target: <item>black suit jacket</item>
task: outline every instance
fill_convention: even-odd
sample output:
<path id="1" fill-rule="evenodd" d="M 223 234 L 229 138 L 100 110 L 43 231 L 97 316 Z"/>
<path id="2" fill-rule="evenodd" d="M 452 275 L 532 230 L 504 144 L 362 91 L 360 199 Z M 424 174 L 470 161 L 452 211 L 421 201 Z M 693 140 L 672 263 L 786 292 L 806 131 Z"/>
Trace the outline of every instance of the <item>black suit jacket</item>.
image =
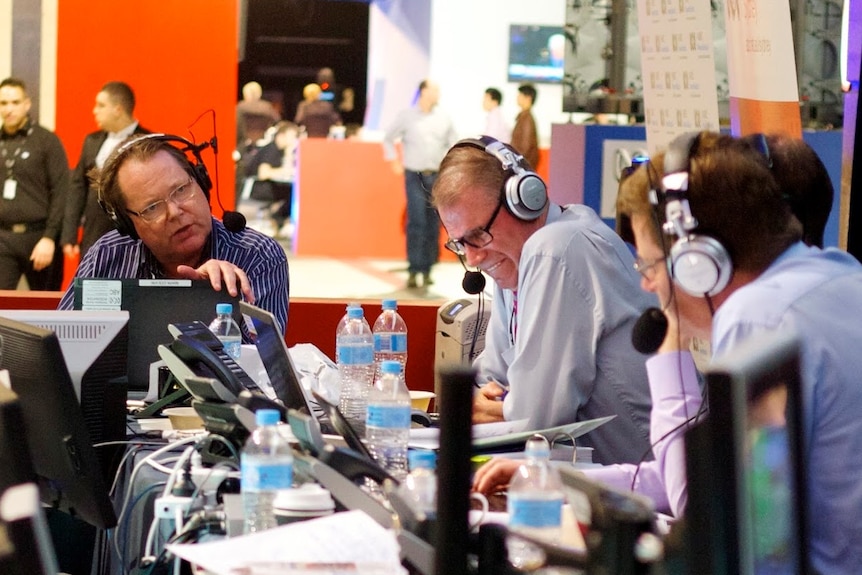
<path id="1" fill-rule="evenodd" d="M 107 131 L 99 131 L 88 134 L 85 138 L 77 166 L 73 171 L 65 208 L 65 213 L 60 241 L 61 245 L 76 244 L 78 228 L 83 223 L 84 232 L 80 248 L 82 257 L 88 248 L 105 233 L 115 228 L 113 223 L 99 205 L 97 192 L 91 185 L 90 178 L 86 175 L 95 165 L 96 157 L 102 145 L 107 138 Z M 138 124 L 133 134 L 146 134 L 151 132 Z"/>

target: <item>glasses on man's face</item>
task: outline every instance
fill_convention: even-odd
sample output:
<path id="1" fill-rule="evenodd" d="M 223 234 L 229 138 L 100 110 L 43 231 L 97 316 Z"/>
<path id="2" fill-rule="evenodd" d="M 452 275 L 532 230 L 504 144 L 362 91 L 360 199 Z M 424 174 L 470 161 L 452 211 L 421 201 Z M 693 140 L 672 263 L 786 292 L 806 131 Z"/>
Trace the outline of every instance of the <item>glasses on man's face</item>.
<path id="1" fill-rule="evenodd" d="M 485 247 L 493 241 L 493 236 L 490 231 L 503 205 L 503 200 L 502 196 L 488 223 L 483 227 L 472 230 L 460 238 L 451 238 L 444 244 L 446 248 L 460 256 L 466 255 L 466 245 L 477 249 Z"/>
<path id="2" fill-rule="evenodd" d="M 164 199 L 154 202 L 138 212 L 126 209 L 126 212 L 136 216 L 148 223 L 154 223 L 159 221 L 165 217 L 167 213 L 167 203 L 170 202 L 176 205 L 180 205 L 191 199 L 194 194 L 193 180 L 190 176 L 188 181 L 175 189 Z"/>
<path id="3" fill-rule="evenodd" d="M 640 257 L 637 257 L 634 263 L 634 269 L 644 277 L 647 281 L 653 281 L 656 276 L 657 265 L 665 263 L 667 258 L 663 257 L 649 260 L 646 260 Z"/>

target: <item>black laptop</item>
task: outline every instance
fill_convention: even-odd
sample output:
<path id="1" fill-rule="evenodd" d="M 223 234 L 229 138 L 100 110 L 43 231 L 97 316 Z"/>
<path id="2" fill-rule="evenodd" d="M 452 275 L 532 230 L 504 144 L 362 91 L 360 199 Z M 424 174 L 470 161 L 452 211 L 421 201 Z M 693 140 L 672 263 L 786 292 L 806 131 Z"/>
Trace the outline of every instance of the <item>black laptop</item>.
<path id="1" fill-rule="evenodd" d="M 216 303 L 232 303 L 234 311 L 234 318 L 242 326 L 242 315 L 239 309 L 239 299 L 224 291 L 215 291 L 209 281 L 173 279 L 112 279 L 76 278 L 73 284 L 74 310 L 129 310 L 127 375 L 130 390 L 145 391 L 149 389 L 149 374 L 150 364 L 160 360 L 157 350 L 159 344 L 170 344 L 174 338 L 167 329 L 168 324 L 198 320 L 208 325 L 215 316 Z"/>

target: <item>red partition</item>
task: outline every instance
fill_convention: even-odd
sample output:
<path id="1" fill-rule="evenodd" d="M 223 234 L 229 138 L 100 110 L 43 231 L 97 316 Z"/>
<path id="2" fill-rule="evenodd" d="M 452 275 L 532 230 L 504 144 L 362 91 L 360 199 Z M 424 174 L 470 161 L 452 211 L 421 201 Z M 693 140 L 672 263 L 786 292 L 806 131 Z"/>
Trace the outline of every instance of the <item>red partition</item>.
<path id="1" fill-rule="evenodd" d="M 133 2 L 119 2 L 115 0 L 59 1 L 58 19 L 56 131 L 63 142 L 71 163 L 76 164 L 85 134 L 97 129 L 92 114 L 95 95 L 104 83 L 116 80 L 128 82 L 135 92 L 137 103 L 135 114 L 143 126 L 154 131 L 171 133 L 199 141 L 207 140 L 213 136 L 213 119 L 208 110 L 215 111 L 220 152 L 217 167 L 210 152 L 203 155 L 214 181 L 218 174 L 220 198 L 224 206 L 233 206 L 234 188 L 232 150 L 235 146 L 238 50 L 237 0 L 184 0 L 178 3 L 159 0 L 137 0 Z M 215 213 L 221 214 L 218 203 L 214 201 Z M 191 127 L 202 113 L 203 118 Z"/>
<path id="2" fill-rule="evenodd" d="M 408 326 L 408 356 L 406 379 L 410 389 L 434 391 L 434 368 L 437 310 L 444 301 L 405 300 L 399 302 L 398 309 Z M 329 299 L 292 298 L 289 305 L 289 316 L 286 340 L 289 346 L 299 343 L 312 343 L 331 358 L 335 358 L 335 327 L 345 312 L 346 302 Z M 56 309 L 63 292 L 47 292 L 0 290 L 0 309 Z M 361 302 L 369 315 L 378 313 L 380 300 L 367 300 Z"/>

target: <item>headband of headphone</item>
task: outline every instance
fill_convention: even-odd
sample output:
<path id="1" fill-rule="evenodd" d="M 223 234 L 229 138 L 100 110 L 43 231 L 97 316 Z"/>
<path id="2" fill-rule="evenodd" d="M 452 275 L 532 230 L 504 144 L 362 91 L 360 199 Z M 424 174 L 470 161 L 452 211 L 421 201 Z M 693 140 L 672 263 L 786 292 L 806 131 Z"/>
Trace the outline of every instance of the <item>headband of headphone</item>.
<path id="1" fill-rule="evenodd" d="M 669 271 L 674 282 L 685 292 L 698 297 L 711 297 L 719 293 L 728 285 L 733 273 L 732 261 L 726 249 L 719 240 L 707 235 L 694 233 L 699 223 L 692 213 L 688 198 L 692 157 L 696 154 L 700 141 L 700 132 L 681 134 L 670 143 L 664 157 L 664 174 L 658 187 L 651 182 L 650 201 L 657 211 L 664 205 L 664 214 L 657 213 L 656 217 L 661 221 L 663 216 L 662 232 L 677 237 L 669 251 Z"/>
<path id="2" fill-rule="evenodd" d="M 480 149 L 496 158 L 501 164 L 503 171 L 508 174 L 502 186 L 501 192 L 504 198 L 504 203 L 508 211 L 521 220 L 530 221 L 537 219 L 543 212 L 548 202 L 547 188 L 540 176 L 530 169 L 522 156 L 509 146 L 489 136 L 464 139 L 456 143 L 453 147 L 471 147 Z"/>
<path id="3" fill-rule="evenodd" d="M 196 144 L 180 136 L 161 133 L 154 133 L 137 136 L 124 143 L 114 151 L 108 161 L 118 167 L 130 150 L 146 141 L 157 141 L 170 143 L 185 156 L 190 175 L 200 187 L 209 202 L 212 181 L 201 156 L 202 151 L 212 145 L 210 141 Z M 101 187 L 98 194 L 98 203 L 111 219 L 119 232 L 134 239 L 138 239 L 139 237 L 131 219 L 123 208 L 109 205 L 102 197 Z M 193 159 L 188 158 L 189 153 Z"/>

